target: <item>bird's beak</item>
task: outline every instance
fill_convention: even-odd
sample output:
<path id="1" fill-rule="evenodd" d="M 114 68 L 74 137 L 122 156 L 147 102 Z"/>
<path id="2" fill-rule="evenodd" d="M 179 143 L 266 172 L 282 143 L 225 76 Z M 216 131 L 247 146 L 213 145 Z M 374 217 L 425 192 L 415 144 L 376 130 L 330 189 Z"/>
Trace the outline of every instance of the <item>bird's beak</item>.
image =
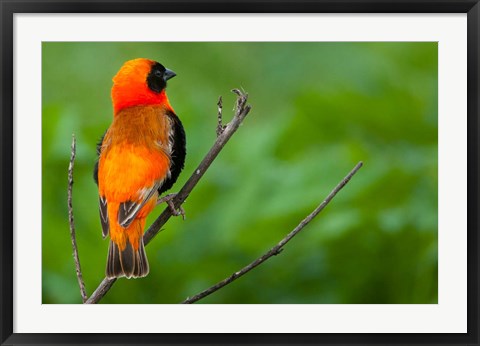
<path id="1" fill-rule="evenodd" d="M 176 76 L 176 73 L 171 70 L 167 69 L 166 69 L 164 73 L 164 81 L 166 81 Z"/>

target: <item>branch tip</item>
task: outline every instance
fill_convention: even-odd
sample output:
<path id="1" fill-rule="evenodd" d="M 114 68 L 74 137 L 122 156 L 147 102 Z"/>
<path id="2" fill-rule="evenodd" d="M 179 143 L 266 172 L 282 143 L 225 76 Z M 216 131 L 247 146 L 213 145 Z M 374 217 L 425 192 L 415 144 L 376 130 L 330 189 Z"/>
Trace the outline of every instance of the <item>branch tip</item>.
<path id="1" fill-rule="evenodd" d="M 218 120 L 216 131 L 217 137 L 221 135 L 225 129 L 225 127 L 223 124 L 222 114 L 223 108 L 222 96 L 220 96 L 218 101 L 217 104 L 218 108 L 217 117 L 217 122 Z"/>

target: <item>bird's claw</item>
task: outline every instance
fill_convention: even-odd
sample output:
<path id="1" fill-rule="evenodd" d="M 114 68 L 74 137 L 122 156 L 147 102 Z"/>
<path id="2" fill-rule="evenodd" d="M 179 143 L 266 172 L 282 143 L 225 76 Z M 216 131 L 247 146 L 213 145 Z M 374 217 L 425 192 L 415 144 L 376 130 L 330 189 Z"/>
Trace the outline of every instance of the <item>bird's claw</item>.
<path id="1" fill-rule="evenodd" d="M 183 220 L 185 220 L 186 219 L 185 212 L 182 206 L 179 206 L 176 210 L 175 207 L 171 201 L 167 201 L 168 206 L 169 206 L 171 211 L 174 216 L 179 216 L 181 215 Z"/>
<path id="2" fill-rule="evenodd" d="M 158 199 L 157 201 L 157 205 L 158 205 L 164 202 L 168 205 L 173 215 L 176 216 L 182 215 L 182 219 L 185 220 L 186 216 L 185 217 L 185 212 L 182 206 L 177 207 L 176 209 L 175 206 L 172 201 L 176 196 L 177 195 L 176 193 L 172 193 L 164 196 L 163 197 Z"/>

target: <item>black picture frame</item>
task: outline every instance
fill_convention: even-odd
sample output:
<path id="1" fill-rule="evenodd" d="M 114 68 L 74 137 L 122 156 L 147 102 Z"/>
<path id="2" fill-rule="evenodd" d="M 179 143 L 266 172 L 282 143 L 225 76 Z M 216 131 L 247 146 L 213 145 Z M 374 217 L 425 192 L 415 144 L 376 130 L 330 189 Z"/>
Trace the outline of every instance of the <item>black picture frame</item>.
<path id="1" fill-rule="evenodd" d="M 0 233 L 1 251 L 1 308 L 0 339 L 2 345 L 39 344 L 53 345 L 62 344 L 113 344 L 117 345 L 218 344 L 426 344 L 479 345 L 479 262 L 478 211 L 479 181 L 478 176 L 479 120 L 480 40 L 479 31 L 480 5 L 478 0 L 424 0 L 420 1 L 404 0 L 298 0 L 245 1 L 235 0 L 163 1 L 159 0 L 93 1 L 26 1 L 0 0 L 2 36 L 1 49 L 1 141 L 0 176 L 2 196 L 0 214 L 2 229 Z M 14 151 L 13 142 L 13 19 L 14 13 L 145 13 L 149 12 L 176 13 L 341 13 L 467 13 L 468 75 L 467 83 L 468 141 L 468 284 L 468 332 L 464 334 L 286 334 L 96 334 L 22 334 L 13 332 L 13 229 L 13 203 L 14 199 L 13 188 L 14 175 L 13 168 Z"/>

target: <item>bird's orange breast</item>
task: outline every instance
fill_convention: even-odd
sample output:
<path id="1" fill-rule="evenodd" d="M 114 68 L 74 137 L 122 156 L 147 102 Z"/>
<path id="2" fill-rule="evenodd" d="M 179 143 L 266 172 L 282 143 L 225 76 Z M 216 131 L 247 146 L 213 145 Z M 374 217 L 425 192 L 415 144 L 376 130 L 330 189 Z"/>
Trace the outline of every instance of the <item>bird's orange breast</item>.
<path id="1" fill-rule="evenodd" d="M 108 202 L 121 202 L 137 199 L 140 192 L 144 189 L 152 186 L 157 182 L 166 178 L 170 168 L 170 152 L 169 139 L 170 125 L 169 120 L 165 113 L 165 108 L 159 105 L 130 107 L 119 112 L 115 117 L 103 140 L 99 163 L 98 179 L 99 183 L 99 193 L 106 198 Z"/>

